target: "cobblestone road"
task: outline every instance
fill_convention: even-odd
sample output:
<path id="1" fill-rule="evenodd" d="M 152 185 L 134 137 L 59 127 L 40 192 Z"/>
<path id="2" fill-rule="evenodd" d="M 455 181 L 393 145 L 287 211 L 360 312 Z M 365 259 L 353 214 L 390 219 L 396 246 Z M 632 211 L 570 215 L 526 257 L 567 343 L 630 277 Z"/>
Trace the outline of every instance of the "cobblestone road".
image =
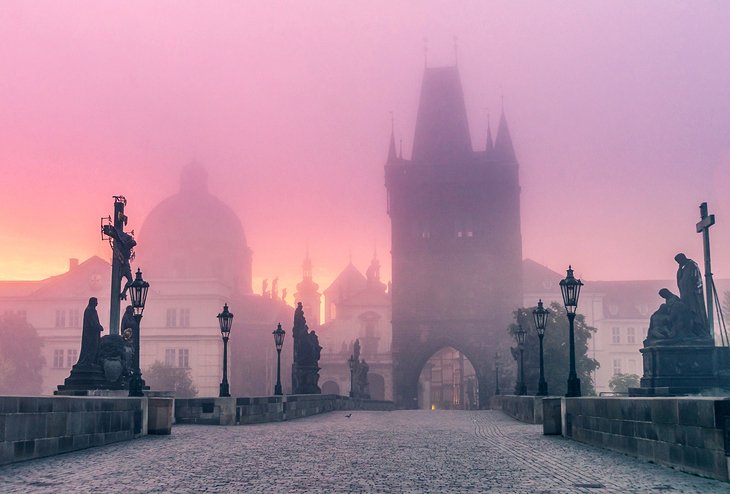
<path id="1" fill-rule="evenodd" d="M 349 420 L 342 411 L 290 422 L 237 427 L 175 426 L 172 436 L 155 436 L 17 464 L 0 467 L 0 493 L 119 492 L 397 492 L 600 493 L 611 492 L 730 493 L 730 485 L 685 473 L 541 433 L 541 427 L 519 423 L 497 411 L 458 412 L 438 411 L 354 412 Z"/>

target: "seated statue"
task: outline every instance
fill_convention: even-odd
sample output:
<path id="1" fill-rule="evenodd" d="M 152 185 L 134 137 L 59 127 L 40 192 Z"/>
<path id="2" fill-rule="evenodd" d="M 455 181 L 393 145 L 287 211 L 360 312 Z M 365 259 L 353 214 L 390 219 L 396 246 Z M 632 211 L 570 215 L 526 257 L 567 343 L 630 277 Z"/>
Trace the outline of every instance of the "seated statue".
<path id="1" fill-rule="evenodd" d="M 644 343 L 646 347 L 653 344 L 670 344 L 705 343 L 712 340 L 708 336 L 702 321 L 685 302 L 667 288 L 662 288 L 658 294 L 665 300 L 651 317 L 647 337 Z"/>

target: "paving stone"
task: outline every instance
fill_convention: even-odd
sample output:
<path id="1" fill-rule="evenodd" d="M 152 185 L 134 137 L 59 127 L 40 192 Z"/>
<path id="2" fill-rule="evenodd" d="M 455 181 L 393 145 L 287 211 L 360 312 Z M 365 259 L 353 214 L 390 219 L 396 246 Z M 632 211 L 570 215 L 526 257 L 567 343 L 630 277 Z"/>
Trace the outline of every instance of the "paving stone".
<path id="1" fill-rule="evenodd" d="M 351 412 L 340 411 L 293 421 L 241 426 L 176 425 L 170 436 L 146 436 L 140 439 L 0 467 L 0 492 L 4 493 L 157 493 L 284 492 L 288 493 L 353 492 L 441 492 L 538 493 L 730 493 L 730 484 L 691 475 L 556 436 L 543 436 L 541 426 L 518 422 L 497 411 L 441 411 Z"/>

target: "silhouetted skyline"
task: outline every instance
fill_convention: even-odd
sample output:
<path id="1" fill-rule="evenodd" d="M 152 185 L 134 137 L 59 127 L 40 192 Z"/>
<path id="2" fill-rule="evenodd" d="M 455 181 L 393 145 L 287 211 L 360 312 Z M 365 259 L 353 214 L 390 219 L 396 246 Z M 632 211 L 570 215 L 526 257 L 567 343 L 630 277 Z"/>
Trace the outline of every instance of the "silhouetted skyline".
<path id="1" fill-rule="evenodd" d="M 458 37 L 458 60 L 474 150 L 485 148 L 488 112 L 494 134 L 503 101 L 520 167 L 523 254 L 560 272 L 572 262 L 578 276 L 592 280 L 672 278 L 676 252 L 701 260 L 701 236 L 694 232 L 702 200 L 718 218 L 712 232 L 714 272 L 720 277 L 730 276 L 730 258 L 723 248 L 730 239 L 730 100 L 726 97 L 730 79 L 726 48 L 730 43 L 730 11 L 723 2 L 499 3 L 471 2 L 254 4 L 35 4 L 7 1 L 0 6 L 0 59 L 6 69 L 0 84 L 0 166 L 3 188 L 0 198 L 0 279 L 38 279 L 64 271 L 70 257 L 108 256 L 108 245 L 98 240 L 99 217 L 110 213 L 112 194 L 126 195 L 131 228 L 138 230 L 152 207 L 177 191 L 180 170 L 194 159 L 208 168 L 211 190 L 240 216 L 253 256 L 254 291 L 264 278 L 280 277 L 280 286 L 293 291 L 308 242 L 316 279 L 324 288 L 348 262 L 349 253 L 363 271 L 377 245 L 385 280 L 390 279 L 390 243 L 383 173 L 394 112 L 396 142 L 410 158 L 427 39 L 429 67 L 455 64 L 454 36 Z"/>

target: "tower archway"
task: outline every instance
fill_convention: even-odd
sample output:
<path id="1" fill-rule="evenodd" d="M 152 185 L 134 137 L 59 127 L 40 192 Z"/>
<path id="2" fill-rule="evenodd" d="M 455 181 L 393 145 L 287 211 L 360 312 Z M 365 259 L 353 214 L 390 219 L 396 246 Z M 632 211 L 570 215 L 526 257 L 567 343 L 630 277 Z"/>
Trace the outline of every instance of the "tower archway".
<path id="1" fill-rule="evenodd" d="M 464 410 L 478 408 L 478 386 L 476 386 L 476 370 L 465 354 L 451 347 L 445 347 L 435 352 L 426 362 L 423 366 L 418 378 L 418 409 L 457 409 Z"/>

